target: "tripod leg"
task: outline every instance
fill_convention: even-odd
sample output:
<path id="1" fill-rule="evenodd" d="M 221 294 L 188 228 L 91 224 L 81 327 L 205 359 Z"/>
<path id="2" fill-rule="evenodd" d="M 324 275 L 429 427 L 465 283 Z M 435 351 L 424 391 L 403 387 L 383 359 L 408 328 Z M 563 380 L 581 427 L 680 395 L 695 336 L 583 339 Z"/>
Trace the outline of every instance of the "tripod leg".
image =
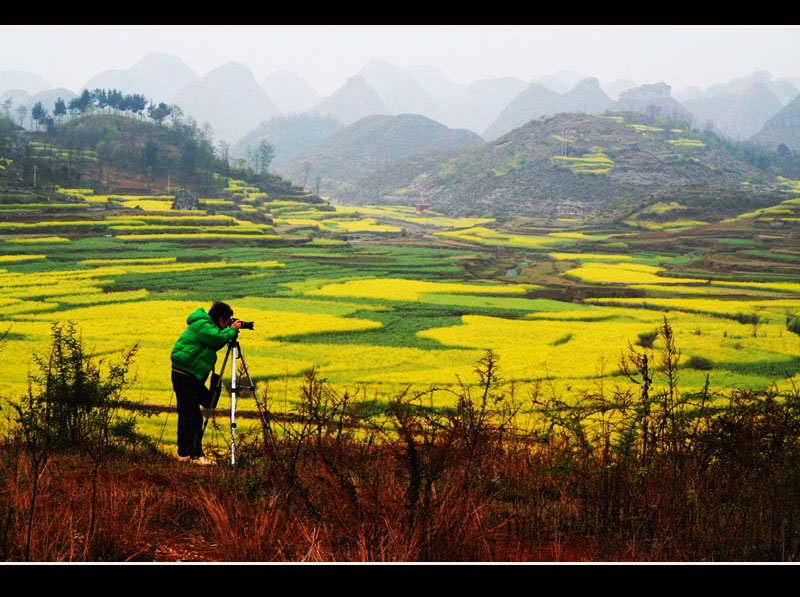
<path id="1" fill-rule="evenodd" d="M 248 388 L 255 397 L 255 386 L 250 376 L 248 368 L 242 351 L 240 346 L 237 341 L 232 347 L 232 353 L 231 394 L 231 464 L 235 465 L 235 440 L 236 422 L 235 418 L 236 410 L 236 401 L 239 390 L 237 386 L 237 360 L 241 359 L 242 365 L 249 384 Z"/>
<path id="2" fill-rule="evenodd" d="M 231 387 L 231 464 L 235 466 L 235 442 L 236 422 L 235 418 L 236 400 L 237 388 L 236 384 L 238 343 L 232 346 Z"/>

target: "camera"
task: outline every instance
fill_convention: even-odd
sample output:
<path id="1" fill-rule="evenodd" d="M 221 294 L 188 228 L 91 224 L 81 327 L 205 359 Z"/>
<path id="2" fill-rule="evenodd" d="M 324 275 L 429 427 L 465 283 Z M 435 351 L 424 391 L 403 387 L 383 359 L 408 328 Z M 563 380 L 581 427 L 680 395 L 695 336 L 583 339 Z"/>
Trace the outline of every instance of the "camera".
<path id="1" fill-rule="evenodd" d="M 234 318 L 232 319 L 231 320 L 231 324 L 237 321 L 241 323 L 240 329 L 254 330 L 254 322 L 252 321 L 245 321 Z"/>

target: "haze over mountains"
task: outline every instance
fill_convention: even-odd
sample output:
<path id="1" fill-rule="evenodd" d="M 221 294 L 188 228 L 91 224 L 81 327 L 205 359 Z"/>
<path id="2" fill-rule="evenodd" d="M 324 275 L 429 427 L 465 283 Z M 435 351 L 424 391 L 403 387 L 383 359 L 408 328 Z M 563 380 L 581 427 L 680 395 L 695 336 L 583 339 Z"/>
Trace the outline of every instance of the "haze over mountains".
<path id="1" fill-rule="evenodd" d="M 231 157 L 244 157 L 248 148 L 262 137 L 277 145 L 268 125 L 271 120 L 286 119 L 279 128 L 284 139 L 292 138 L 291 126 L 305 127 L 306 135 L 289 150 L 277 146 L 274 167 L 278 167 L 335 133 L 369 116 L 412 114 L 422 116 L 450 129 L 468 131 L 489 142 L 538 117 L 565 112 L 597 115 L 608 111 L 632 110 L 653 115 L 678 115 L 688 120 L 694 127 L 711 130 L 728 139 L 768 144 L 781 143 L 800 151 L 796 98 L 800 95 L 800 78 L 774 80 L 767 72 L 756 72 L 725 83 L 709 81 L 709 87 L 673 90 L 668 82 L 641 84 L 631 81 L 601 81 L 583 73 L 561 72 L 533 81 L 510 77 L 478 80 L 466 85 L 458 85 L 433 66 L 419 66 L 403 69 L 379 59 L 368 63 L 328 96 L 322 96 L 298 75 L 280 70 L 259 81 L 244 64 L 230 62 L 202 75 L 191 70 L 179 57 L 153 52 L 130 67 L 98 73 L 85 83 L 84 89 L 118 89 L 124 93 L 144 94 L 151 101 L 178 105 L 185 116 L 192 118 L 201 126 L 208 122 L 216 141 L 223 141 L 232 147 Z M 12 110 L 23 105 L 29 110 L 39 100 L 51 112 L 58 96 L 67 102 L 83 90 L 53 89 L 36 73 L 0 72 L 0 102 Z M 307 133 L 311 121 L 325 124 L 318 134 Z M 761 131 L 769 122 L 772 132 Z M 777 132 L 794 125 L 794 131 Z"/>

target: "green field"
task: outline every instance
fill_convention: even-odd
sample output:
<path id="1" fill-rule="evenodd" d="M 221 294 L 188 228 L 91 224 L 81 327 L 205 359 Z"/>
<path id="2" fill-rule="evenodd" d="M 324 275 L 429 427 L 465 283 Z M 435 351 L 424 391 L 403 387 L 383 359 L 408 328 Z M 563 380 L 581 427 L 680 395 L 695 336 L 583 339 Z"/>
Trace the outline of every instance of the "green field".
<path id="1" fill-rule="evenodd" d="M 220 299 L 232 305 L 238 318 L 255 321 L 255 330 L 241 332 L 242 349 L 257 386 L 288 406 L 295 400 L 304 372 L 313 367 L 334 386 L 381 401 L 410 385 L 422 389 L 475 382 L 474 365 L 490 349 L 498 356 L 503 380 L 522 386 L 545 380 L 549 392 L 569 398 L 593 391 L 599 383 L 623 384 L 617 368 L 621 352 L 669 318 L 681 354 L 680 387 L 689 391 L 703 386 L 707 376 L 718 389 L 789 384 L 800 372 L 800 337 L 786 330 L 786 320 L 800 313 L 800 254 L 797 249 L 800 203 L 791 197 L 777 210 L 756 212 L 716 227 L 688 228 L 673 233 L 643 234 L 635 226 L 602 231 L 580 221 L 528 222 L 457 218 L 403 208 L 331 208 L 303 202 L 277 202 L 232 180 L 221 196 L 201 200 L 201 211 L 172 211 L 168 197 L 97 196 L 76 190 L 64 191 L 44 210 L 19 204 L 0 211 L 0 331 L 10 330 L 0 357 L 4 368 L 0 396 L 12 399 L 25 393 L 33 354 L 47 349 L 53 322 L 73 321 L 88 348 L 109 361 L 137 343 L 137 379 L 128 396 L 147 405 L 174 406 L 169 374 L 169 353 L 190 312 Z M 160 433 L 162 422 L 142 422 L 148 432 Z M 713 367 L 694 368 L 692 357 L 701 357 Z M 681 210 L 655 207 L 660 212 L 681 217 Z M 253 409 L 253 401 L 245 397 L 238 408 Z M 175 425 L 167 425 L 165 439 L 171 441 Z M 446 406 L 448 393 L 434 393 Z"/>

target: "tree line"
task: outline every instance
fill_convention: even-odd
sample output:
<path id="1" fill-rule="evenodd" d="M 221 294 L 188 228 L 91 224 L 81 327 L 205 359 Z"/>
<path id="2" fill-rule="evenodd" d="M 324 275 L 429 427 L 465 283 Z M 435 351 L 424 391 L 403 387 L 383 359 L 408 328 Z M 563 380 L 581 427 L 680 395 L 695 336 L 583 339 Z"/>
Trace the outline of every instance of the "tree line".
<path id="1" fill-rule="evenodd" d="M 163 102 L 157 104 L 142 94 L 123 94 L 119 89 L 98 89 L 92 90 L 84 89 L 82 93 L 66 102 L 62 97 L 58 97 L 54 105 L 52 116 L 40 100 L 32 106 L 30 115 L 32 122 L 36 122 L 38 126 L 50 131 L 69 114 L 71 116 L 82 116 L 92 113 L 98 109 L 104 111 L 110 108 L 119 113 L 129 112 L 138 117 L 146 112 L 151 119 L 159 124 L 173 112 L 174 107 L 170 106 Z M 4 102 L 5 115 L 10 118 L 11 98 Z M 25 115 L 24 106 L 20 106 L 17 110 L 22 125 Z"/>

